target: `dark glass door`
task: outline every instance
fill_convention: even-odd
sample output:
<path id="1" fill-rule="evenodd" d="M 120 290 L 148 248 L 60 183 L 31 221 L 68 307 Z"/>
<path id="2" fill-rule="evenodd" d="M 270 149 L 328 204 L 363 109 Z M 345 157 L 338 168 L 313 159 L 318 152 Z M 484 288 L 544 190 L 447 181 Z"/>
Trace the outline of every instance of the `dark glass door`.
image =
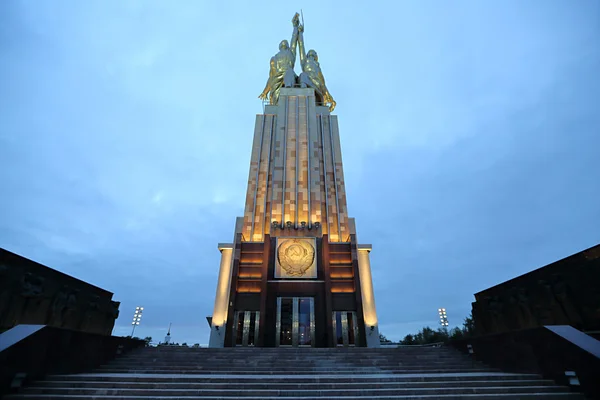
<path id="1" fill-rule="evenodd" d="M 355 346 L 357 342 L 358 328 L 356 312 L 352 311 L 334 311 L 332 317 L 334 335 L 337 346 Z"/>
<path id="2" fill-rule="evenodd" d="M 279 331 L 278 335 L 279 339 L 279 346 L 293 346 L 293 298 L 280 298 L 278 302 L 278 313 Z"/>
<path id="3" fill-rule="evenodd" d="M 314 345 L 314 298 L 301 298 L 283 297 L 277 299 L 277 309 L 276 334 L 277 346 L 304 346 L 309 347 Z"/>
<path id="4" fill-rule="evenodd" d="M 260 312 L 256 311 L 236 311 L 234 315 L 234 322 L 233 326 L 234 330 L 233 334 L 234 346 L 255 346 L 258 338 L 258 333 Z"/>

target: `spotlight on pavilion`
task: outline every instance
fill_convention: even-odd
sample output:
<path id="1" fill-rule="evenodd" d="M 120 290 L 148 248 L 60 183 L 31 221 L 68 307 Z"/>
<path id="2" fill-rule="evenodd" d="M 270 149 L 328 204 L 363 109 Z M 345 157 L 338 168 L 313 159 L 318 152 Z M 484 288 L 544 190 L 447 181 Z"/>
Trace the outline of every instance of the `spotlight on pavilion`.
<path id="1" fill-rule="evenodd" d="M 438 311 L 439 316 L 440 320 L 440 324 L 443 328 L 447 328 L 449 324 L 448 321 L 446 310 L 445 308 L 439 308 Z"/>
<path id="2" fill-rule="evenodd" d="M 133 336 L 136 326 L 140 324 L 141 319 L 143 311 L 143 309 L 145 308 L 137 306 L 135 310 L 132 322 L 132 326 L 133 325 L 131 337 L 133 337 Z"/>

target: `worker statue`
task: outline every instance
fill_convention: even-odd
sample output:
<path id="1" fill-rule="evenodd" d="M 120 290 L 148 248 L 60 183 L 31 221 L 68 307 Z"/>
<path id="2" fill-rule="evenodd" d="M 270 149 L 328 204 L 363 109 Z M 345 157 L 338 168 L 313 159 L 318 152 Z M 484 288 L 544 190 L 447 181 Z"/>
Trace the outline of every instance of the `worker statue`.
<path id="1" fill-rule="evenodd" d="M 269 78 L 263 91 L 258 97 L 263 100 L 268 99 L 271 105 L 277 104 L 281 87 L 293 87 L 296 82 L 296 75 L 294 71 L 294 67 L 296 58 L 296 50 L 298 39 L 299 15 L 297 12 L 292 19 L 293 28 L 293 32 L 291 40 L 291 47 L 287 40 L 281 40 L 279 47 L 279 52 L 272 57 L 270 61 L 270 67 Z"/>
<path id="2" fill-rule="evenodd" d="M 311 49 L 306 54 L 305 49 L 303 35 L 304 25 L 299 25 L 298 30 L 298 43 L 300 51 L 300 59 L 302 70 L 299 80 L 302 88 L 310 87 L 314 89 L 318 98 L 320 98 L 321 102 L 328 105 L 331 113 L 334 110 L 336 103 L 326 87 L 325 80 L 321 70 L 316 51 Z"/>

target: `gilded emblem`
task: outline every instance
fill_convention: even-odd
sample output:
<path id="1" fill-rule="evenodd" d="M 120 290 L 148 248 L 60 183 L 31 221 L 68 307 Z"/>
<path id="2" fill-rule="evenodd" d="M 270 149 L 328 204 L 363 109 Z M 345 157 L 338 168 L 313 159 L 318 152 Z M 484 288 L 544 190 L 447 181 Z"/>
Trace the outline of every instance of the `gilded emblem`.
<path id="1" fill-rule="evenodd" d="M 277 256 L 280 266 L 286 271 L 287 275 L 299 277 L 304 276 L 306 272 L 313 264 L 315 253 L 314 247 L 309 242 L 296 239 L 293 239 L 284 241 L 279 247 Z"/>

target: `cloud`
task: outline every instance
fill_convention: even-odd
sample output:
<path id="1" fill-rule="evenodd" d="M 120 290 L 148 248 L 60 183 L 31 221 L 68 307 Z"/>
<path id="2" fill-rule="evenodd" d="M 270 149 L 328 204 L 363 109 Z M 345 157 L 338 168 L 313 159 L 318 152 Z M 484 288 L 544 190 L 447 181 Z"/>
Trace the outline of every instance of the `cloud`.
<path id="1" fill-rule="evenodd" d="M 550 0 L 543 8 L 520 2 L 493 4 L 460 2 L 445 6 L 432 2 L 390 4 L 385 8 L 362 5 L 353 8 L 321 3 L 304 5 L 307 46 L 317 49 L 328 86 L 337 101 L 350 215 L 356 217 L 360 241 L 373 244 L 372 263 L 377 305 L 383 334 L 398 339 L 426 324 L 435 325 L 437 307 L 446 306 L 451 324 L 459 324 L 469 311 L 473 293 L 598 243 L 600 229 L 588 221 L 599 220 L 598 114 L 600 58 L 598 4 L 584 1 L 578 8 Z M 240 2 L 231 4 L 180 2 L 177 8 L 157 2 L 120 2 L 90 1 L 75 4 L 5 3 L 0 14 L 0 116 L 1 246 L 112 291 L 123 304 L 115 333 L 128 332 L 130 310 L 141 304 L 147 308 L 138 335 L 163 336 L 172 321 L 175 342 L 205 343 L 209 334 L 204 317 L 211 314 L 219 264 L 218 242 L 231 241 L 236 217 L 243 211 L 255 114 L 263 112 L 257 98 L 266 80 L 269 60 L 281 39 L 290 37 L 292 10 Z"/>

